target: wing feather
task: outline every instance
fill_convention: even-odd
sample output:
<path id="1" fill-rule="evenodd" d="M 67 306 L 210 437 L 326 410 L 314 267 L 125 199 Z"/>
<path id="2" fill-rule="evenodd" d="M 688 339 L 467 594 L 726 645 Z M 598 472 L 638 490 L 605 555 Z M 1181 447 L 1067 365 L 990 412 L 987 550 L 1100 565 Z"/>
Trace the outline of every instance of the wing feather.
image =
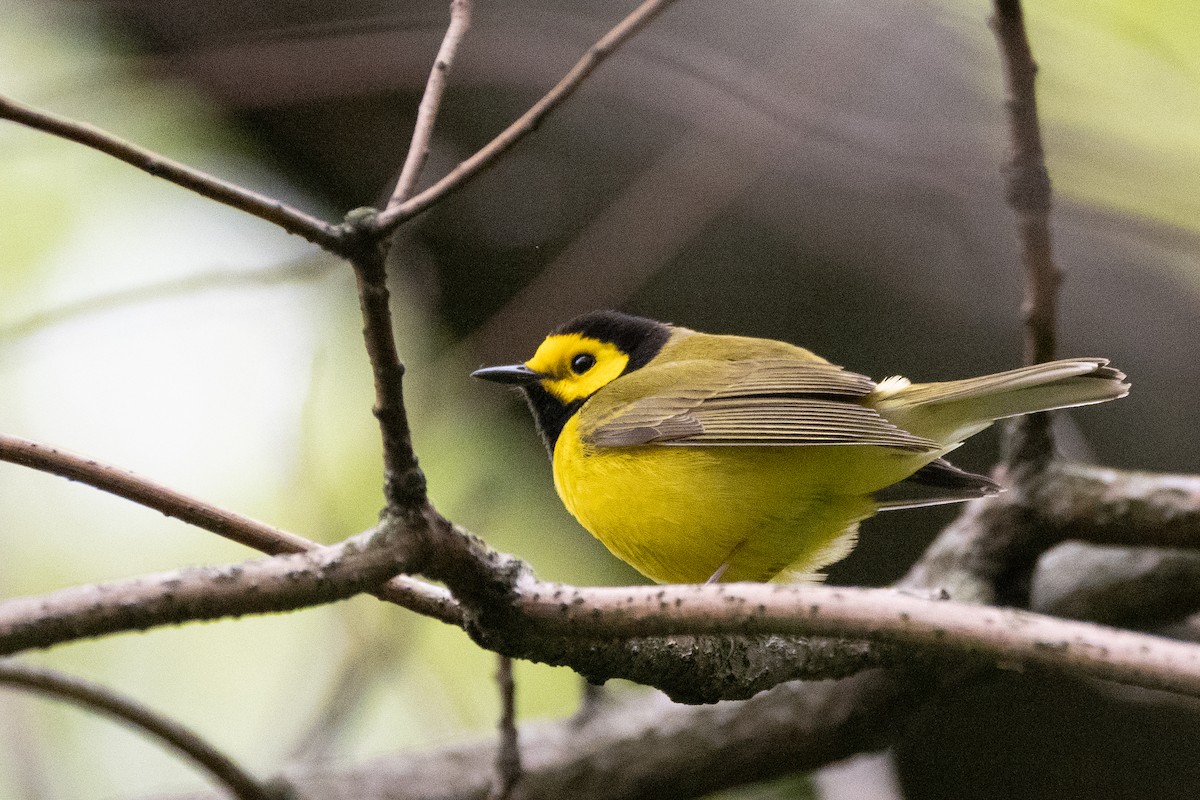
<path id="1" fill-rule="evenodd" d="M 725 385 L 709 389 L 706 394 L 711 398 L 790 395 L 799 396 L 839 396 L 860 397 L 868 394 L 874 389 L 875 383 L 868 377 L 847 371 L 836 365 L 820 362 L 803 362 L 792 359 L 764 358 L 741 362 L 728 362 L 728 381 Z"/>
<path id="2" fill-rule="evenodd" d="M 679 446 L 734 446 L 871 445 L 921 452 L 936 450 L 940 445 L 901 429 L 858 401 L 875 389 L 872 380 L 827 363 L 777 359 L 760 359 L 742 362 L 678 362 L 643 368 L 610 385 L 621 392 L 600 391 L 597 397 L 609 394 L 602 413 L 590 413 L 591 401 L 583 407 L 581 433 L 592 446 L 615 447 L 651 444 Z"/>

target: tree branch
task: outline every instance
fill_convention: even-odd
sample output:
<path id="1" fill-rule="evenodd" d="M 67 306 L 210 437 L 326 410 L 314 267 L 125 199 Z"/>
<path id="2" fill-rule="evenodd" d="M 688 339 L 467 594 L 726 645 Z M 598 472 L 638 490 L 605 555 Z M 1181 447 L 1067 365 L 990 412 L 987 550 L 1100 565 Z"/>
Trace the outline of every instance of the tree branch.
<path id="1" fill-rule="evenodd" d="M 936 677 L 876 670 L 838 681 L 786 684 L 744 702 L 701 706 L 671 705 L 658 696 L 639 694 L 611 705 L 582 725 L 572 720 L 522 726 L 521 741 L 527 767 L 519 788 L 523 800 L 584 797 L 594 800 L 627 800 L 632 797 L 698 797 L 745 783 L 810 770 L 851 755 L 888 746 L 903 723 L 937 683 Z M 405 753 L 356 765 L 301 765 L 288 770 L 279 781 L 308 799 L 352 796 L 364 800 L 428 800 L 451 797 L 484 798 L 491 781 L 497 743 L 493 740 L 424 753 Z M 697 769 L 697 764 L 719 764 L 719 769 Z"/>
<path id="2" fill-rule="evenodd" d="M 515 710 L 515 687 L 512 658 L 500 655 L 497 662 L 496 680 L 500 690 L 501 706 L 497 752 L 495 757 L 493 782 L 488 794 L 488 800 L 509 800 L 522 775 L 522 764 Z"/>
<path id="3" fill-rule="evenodd" d="M 1193 550 L 1103 547 L 1087 544 L 1068 542 L 1049 551 L 1040 559 L 1031 581 L 1030 606 L 1039 612 L 1074 619 L 1086 619 L 1120 627 L 1139 628 L 1159 628 L 1200 611 L 1200 553 Z"/>
<path id="4" fill-rule="evenodd" d="M 1047 538 L 1053 541 L 1077 540 L 1096 544 L 1185 548 L 1200 548 L 1200 476 L 1126 471 L 1087 465 L 1054 464 L 1030 489 L 1029 503 L 1037 526 L 1047 529 Z"/>
<path id="5" fill-rule="evenodd" d="M 196 764 L 239 800 L 279 800 L 279 795 L 262 784 L 230 758 L 219 751 L 188 728 L 145 707 L 138 703 L 111 690 L 76 677 L 0 659 L 0 684 L 35 692 L 108 715 L 161 741 Z"/>
<path id="6" fill-rule="evenodd" d="M 1023 310 L 1025 325 L 1025 361 L 1029 364 L 1052 360 L 1055 356 L 1057 295 L 1062 275 L 1053 258 L 1049 219 L 1051 207 L 1051 189 L 1038 122 L 1035 88 L 1036 67 L 1026 34 L 1020 0 L 994 0 L 995 12 L 991 22 L 1000 50 L 1008 96 L 1006 103 L 1013 154 L 1007 169 L 1007 198 L 1017 217 L 1025 279 Z M 1046 464 L 1053 452 L 1048 414 L 1036 414 L 1022 417 L 1014 423 L 1007 443 L 1009 463 L 1028 464 L 1035 470 Z"/>
<path id="7" fill-rule="evenodd" d="M 656 698 L 639 695 L 595 710 L 582 719 L 521 727 L 522 750 L 527 765 L 520 791 L 526 800 L 584 795 L 594 800 L 658 796 L 696 797 L 743 783 L 816 768 L 859 752 L 886 748 L 928 696 L 979 673 L 976 669 L 947 670 L 944 661 L 912 670 L 873 670 L 836 681 L 782 684 L 747 701 L 709 706 L 666 705 Z M 437 797 L 483 797 L 491 783 L 497 742 L 491 741 L 423 753 L 406 753 L 355 766 L 309 765 L 292 768 L 281 780 L 307 798 L 354 795 L 363 800 L 419 800 Z M 915 590 L 964 585 L 962 575 L 971 569 L 971 559 L 949 560 L 930 550 L 906 582 Z M 1047 480 L 1090 473 L 1094 468 L 1063 465 L 1046 476 Z M 1114 494 L 1111 507 L 1093 507 L 1097 517 L 1110 517 L 1116 526 L 1123 510 Z M 722 764 L 721 770 L 696 770 L 697 762 Z M 981 527 L 976 531 L 980 541 L 998 533 Z M 1185 502 L 1179 506 L 1183 518 L 1196 510 Z M 1069 567 L 1060 559 L 1057 567 L 1039 566 L 1041 572 Z M 1081 616 L 1105 612 L 1080 606 Z M 673 669 L 665 662 L 657 670 L 661 676 Z M 1164 492 L 1163 499 L 1181 499 L 1179 493 Z M 716 642 L 716 637 L 696 637 L 695 642 Z M 1068 574 L 1086 580 L 1080 570 L 1070 569 Z M 930 558 L 942 562 L 934 568 L 924 562 Z M 998 498 L 972 507 L 995 505 Z M 974 541 L 959 540 L 963 546 L 974 546 Z M 1170 483 L 1178 476 L 1161 476 Z M 690 664 L 674 668 L 688 671 Z"/>
<path id="8" fill-rule="evenodd" d="M 725 697 L 744 697 L 793 677 L 840 677 L 870 666 L 898 662 L 897 651 L 855 641 L 795 639 L 801 635 L 846 636 L 925 647 L 941 652 L 1044 665 L 1151 686 L 1163 685 L 1171 656 L 1151 647 L 1141 660 L 1097 659 L 1090 647 L 1116 647 L 1105 632 L 1033 628 L 1021 623 L 1025 636 L 1005 638 L 1000 623 L 1013 623 L 1012 612 L 960 610 L 958 634 L 933 634 L 948 623 L 937 617 L 910 616 L 914 623 L 896 628 L 900 605 L 919 601 L 890 593 L 832 616 L 828 610 L 810 619 L 792 606 L 808 607 L 815 599 L 777 594 L 784 588 L 750 586 L 750 592 L 774 592 L 770 613 L 754 613 L 758 595 L 722 594 L 723 587 L 711 587 L 681 616 L 652 602 L 653 594 L 696 591 L 688 588 L 582 590 L 531 581 L 520 564 L 445 521 L 426 505 L 419 518 L 409 517 L 399 526 L 409 538 L 405 565 L 447 582 L 469 613 L 435 589 L 406 577 L 404 604 L 466 627 L 483 645 L 508 655 L 570 666 L 595 680 L 619 676 L 657 685 L 680 699 L 703 702 Z M 1070 485 L 1093 493 L 1086 507 L 1104 531 L 1120 531 L 1131 518 L 1169 530 L 1173 521 L 1195 536 L 1200 494 L 1179 491 L 1189 479 L 1166 475 L 1162 491 L 1153 490 L 1155 476 L 1122 477 L 1120 472 L 1062 466 L 1048 473 L 1036 490 L 1056 498 Z M 88 616 L 89 599 L 62 606 L 53 632 L 21 646 L 42 646 L 83 636 L 230 613 L 226 608 L 269 610 L 296 605 L 295 598 L 273 601 L 277 605 L 245 606 L 237 594 L 215 611 L 180 606 L 179 590 L 162 597 L 163 584 L 132 586 L 139 603 L 158 595 L 155 614 L 138 626 L 110 608 L 98 618 Z M 102 465 L 9 437 L 0 437 L 0 453 L 12 460 L 91 482 L 136 500 L 147 488 L 143 479 Z M 953 541 L 941 548 L 950 553 L 976 552 L 981 541 L 1002 541 L 1009 493 L 1001 501 L 977 504 L 974 517 L 961 525 L 969 539 Z M 991 575 L 980 561 L 950 562 L 930 571 L 939 560 L 937 544 L 924 559 L 926 574 L 908 585 L 945 586 L 968 600 L 988 600 L 961 591 L 956 574 Z M 1142 505 L 1095 489 L 1123 479 L 1134 480 L 1153 501 L 1150 515 Z M 596 622 L 558 615 L 563 599 L 578 600 Z M 637 619 L 613 599 L 623 591 L 642 599 Z M 1058 638 L 1068 643 L 1064 651 L 1049 651 L 1028 638 L 1035 631 L 1043 643 Z M 194 499 L 169 495 L 163 511 L 187 508 Z M 995 630 L 971 629 L 970 618 L 990 619 Z M 1075 519 L 1073 536 L 1087 538 L 1087 523 Z M 1168 532 L 1161 540 L 1176 543 L 1187 539 Z M 947 636 L 944 652 L 930 637 Z M 871 615 L 887 613 L 891 629 Z M 201 576 L 197 592 L 213 581 Z M 658 613 L 657 624 L 645 617 Z"/>
<path id="9" fill-rule="evenodd" d="M 900 642 L 873 629 L 840 627 L 835 635 L 870 638 L 873 644 L 841 641 L 831 648 L 829 642 L 752 636 L 753 631 L 800 634 L 796 627 L 740 627 L 728 617 L 726 627 L 674 627 L 667 621 L 657 630 L 630 621 L 621 610 L 588 605 L 593 595 L 533 581 L 516 561 L 490 550 L 464 532 L 453 538 L 431 533 L 431 553 L 425 573 L 447 583 L 466 608 L 466 627 L 482 646 L 520 658 L 570 666 L 595 681 L 621 676 L 656 686 L 682 701 L 698 702 L 745 697 L 788 678 L 845 676 L 870 665 L 898 663 L 903 658 L 879 642 Z M 1039 528 L 1031 498 L 1070 492 L 1072 485 L 1095 491 L 1095 468 L 1058 464 L 1033 484 L 969 506 L 967 514 L 943 533 L 902 584 L 909 591 L 945 590 L 957 599 L 975 603 L 994 603 L 1014 560 L 1035 563 L 1038 555 L 1062 539 L 1059 531 Z M 1116 494 L 1101 494 L 1088 505 L 1088 519 L 1077 519 L 1072 536 L 1088 539 L 1090 519 L 1113 532 L 1139 518 L 1170 530 L 1176 519 L 1183 531 L 1195 531 L 1200 497 L 1179 492 L 1180 476 L 1160 476 L 1168 488 L 1155 495 L 1157 517 L 1147 516 L 1139 503 L 1127 504 Z M 542 620 L 529 619 L 525 603 L 532 598 L 553 617 L 555 604 L 579 599 L 582 608 L 596 614 L 597 627 L 566 632 Z M 656 637 L 652 634 L 717 633 L 739 633 L 735 636 Z M 1157 540 L 1178 545 L 1190 533 L 1161 533 Z M 1144 491 L 1152 494 L 1153 476 L 1139 476 Z M 451 524 L 439 518 L 430 523 L 435 528 Z M 822 634 L 822 629 L 805 627 L 803 633 Z M 1108 478 L 1116 481 L 1123 473 L 1109 471 Z M 605 628 L 607 620 L 627 628 Z M 1013 653 L 1005 643 L 1005 661 Z M 1136 539 L 1145 526 L 1133 530 Z"/>
<path id="10" fill-rule="evenodd" d="M 233 565 L 185 569 L 114 582 L 74 587 L 45 595 L 11 599 L 0 603 L 0 655 L 9 655 L 31 648 L 42 648 L 79 639 L 170 624 L 268 612 L 286 611 L 330 602 L 374 589 L 411 563 L 413 556 L 403 525 L 389 519 L 378 527 L 334 545 L 297 554 L 281 555 Z"/>
<path id="11" fill-rule="evenodd" d="M 471 0 L 450 0 L 450 22 L 435 60 L 419 105 L 412 138 L 402 170 L 388 207 L 399 205 L 411 197 L 429 155 L 431 137 L 447 82 L 460 44 L 469 29 L 472 13 Z"/>
<path id="12" fill-rule="evenodd" d="M 220 179 L 122 139 L 88 124 L 45 112 L 0 95 L 0 117 L 83 145 L 116 158 L 143 171 L 206 197 L 274 224 L 331 252 L 340 252 L 340 240 L 335 226 L 274 199 Z"/>
<path id="13" fill-rule="evenodd" d="M 294 534 L 226 510 L 157 483 L 143 476 L 96 460 L 15 436 L 0 434 L 0 460 L 28 467 L 83 483 L 273 556 L 319 549 L 321 545 Z M 378 597 L 450 624 L 462 625 L 461 610 L 447 591 L 406 576 L 397 576 L 377 590 Z"/>
<path id="14" fill-rule="evenodd" d="M 481 172 L 491 166 L 503 154 L 523 138 L 538 128 L 546 117 L 570 97 L 596 68 L 642 28 L 676 1 L 674 0 L 646 0 L 588 50 L 560 82 L 512 124 L 479 151 L 459 164 L 444 177 L 425 190 L 398 205 L 391 205 L 374 219 L 373 228 L 379 235 L 389 233 L 402 223 L 420 213 L 452 192 L 460 188 Z"/>
<path id="15" fill-rule="evenodd" d="M 988 661 L 997 666 L 1034 667 L 1200 697 L 1200 646 L 1086 623 L 1062 620 L 1022 611 L 916 598 L 892 590 L 793 585 L 743 584 L 579 589 L 542 584 L 519 594 L 516 605 L 523 619 L 541 630 L 590 638 L 676 634 L 765 633 L 859 637 L 894 644 L 938 657 Z"/>
<path id="16" fill-rule="evenodd" d="M 372 209 L 359 209 L 348 214 L 345 225 L 351 240 L 357 243 L 349 256 L 355 274 L 365 345 L 372 372 L 375 395 L 374 414 L 381 430 L 384 471 L 384 496 L 390 513 L 418 517 L 426 500 L 426 481 L 412 446 L 411 433 L 403 396 L 404 365 L 400 362 L 393 329 L 386 266 L 385 248 L 373 228 L 376 212 Z"/>

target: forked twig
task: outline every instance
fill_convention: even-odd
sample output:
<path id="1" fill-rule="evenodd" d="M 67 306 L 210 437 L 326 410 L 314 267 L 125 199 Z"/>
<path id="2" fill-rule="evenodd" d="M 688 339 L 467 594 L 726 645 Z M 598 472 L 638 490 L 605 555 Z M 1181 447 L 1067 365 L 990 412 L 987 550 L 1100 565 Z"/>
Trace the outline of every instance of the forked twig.
<path id="1" fill-rule="evenodd" d="M 497 158 L 523 138 L 537 129 L 544 119 L 576 91 L 584 80 L 609 56 L 677 0 L 646 0 L 591 47 L 587 52 L 556 85 L 513 123 L 479 151 L 462 162 L 430 187 L 398 205 L 391 205 L 375 218 L 373 226 L 378 233 L 388 233 L 406 220 L 422 212 L 448 194 L 460 188 L 476 175 L 493 164 Z"/>
<path id="2" fill-rule="evenodd" d="M 387 504 L 393 513 L 416 513 L 426 502 L 426 484 L 411 443 L 411 433 L 403 396 L 404 365 L 400 362 L 392 326 L 383 241 L 397 226 L 467 182 L 539 125 L 546 115 L 562 104 L 600 63 L 676 0 L 646 0 L 589 49 L 569 73 L 548 93 L 499 136 L 429 188 L 414 197 L 377 212 L 367 209 L 351 212 L 340 230 L 346 242 L 345 252 L 355 268 L 364 339 L 372 369 L 376 398 L 374 412 L 381 427 L 385 471 L 384 492 Z M 432 124 L 432 116 L 440 97 L 440 88 L 433 86 L 425 93 L 431 107 L 424 128 Z M 410 152 L 408 162 L 419 162 L 424 156 Z M 454 47 L 458 39 L 448 31 L 446 39 Z M 419 144 L 420 128 L 413 142 Z"/>

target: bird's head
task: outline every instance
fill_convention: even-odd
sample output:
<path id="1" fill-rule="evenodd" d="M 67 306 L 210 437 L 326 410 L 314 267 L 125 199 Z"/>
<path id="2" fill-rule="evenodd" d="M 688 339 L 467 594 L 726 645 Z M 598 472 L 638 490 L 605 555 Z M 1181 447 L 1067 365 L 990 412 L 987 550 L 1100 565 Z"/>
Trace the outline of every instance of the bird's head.
<path id="1" fill-rule="evenodd" d="M 582 315 L 561 326 L 547 336 L 530 359 L 523 364 L 489 367 L 475 371 L 472 376 L 486 380 L 517 386 L 523 390 L 542 436 L 551 452 L 567 420 L 595 393 L 621 376 L 645 365 L 656 355 L 671 336 L 672 326 L 653 320 L 612 311 L 597 311 Z"/>

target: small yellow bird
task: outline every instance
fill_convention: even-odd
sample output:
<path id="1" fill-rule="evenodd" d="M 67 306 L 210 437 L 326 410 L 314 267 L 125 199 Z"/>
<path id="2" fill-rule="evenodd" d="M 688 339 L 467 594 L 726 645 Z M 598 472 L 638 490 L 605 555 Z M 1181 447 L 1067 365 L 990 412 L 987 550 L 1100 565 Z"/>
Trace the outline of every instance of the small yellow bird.
<path id="1" fill-rule="evenodd" d="M 878 383 L 833 364 L 803 348 L 775 340 L 703 333 L 609 310 L 582 315 L 553 331 L 525 364 L 479 369 L 473 376 L 522 388 L 551 457 L 555 486 L 566 508 L 615 555 L 654 581 L 669 583 L 815 579 L 820 569 L 850 554 L 859 522 L 882 510 L 963 501 L 1001 490 L 990 478 L 960 470 L 941 457 L 1000 418 L 1118 399 L 1129 392 L 1124 375 L 1099 357 L 1061 360 L 965 380 L 919 384 L 895 376 Z"/>

